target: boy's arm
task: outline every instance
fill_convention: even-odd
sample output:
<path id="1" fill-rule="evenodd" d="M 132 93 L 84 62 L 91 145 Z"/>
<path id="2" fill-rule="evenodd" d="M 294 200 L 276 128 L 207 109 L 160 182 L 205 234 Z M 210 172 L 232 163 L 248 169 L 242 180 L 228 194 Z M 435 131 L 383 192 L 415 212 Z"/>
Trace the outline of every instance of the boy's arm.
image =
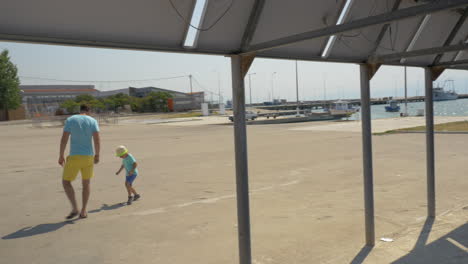
<path id="1" fill-rule="evenodd" d="M 121 166 L 117 172 L 116 173 L 117 176 L 123 169 L 124 167 L 122 164 Z"/>
<path id="2" fill-rule="evenodd" d="M 70 132 L 66 132 L 64 131 L 61 138 L 60 145 L 59 158 L 58 163 L 62 166 L 63 166 L 65 161 L 64 154 L 66 147 L 70 134 Z"/>
<path id="3" fill-rule="evenodd" d="M 96 165 L 99 161 L 100 145 L 100 137 L 99 132 L 94 132 L 93 135 L 94 146 L 95 152 L 94 162 Z"/>
<path id="4" fill-rule="evenodd" d="M 128 173 L 131 175 L 133 175 L 135 170 L 137 166 L 137 162 L 135 162 L 134 161 L 133 166 L 132 170 Z"/>

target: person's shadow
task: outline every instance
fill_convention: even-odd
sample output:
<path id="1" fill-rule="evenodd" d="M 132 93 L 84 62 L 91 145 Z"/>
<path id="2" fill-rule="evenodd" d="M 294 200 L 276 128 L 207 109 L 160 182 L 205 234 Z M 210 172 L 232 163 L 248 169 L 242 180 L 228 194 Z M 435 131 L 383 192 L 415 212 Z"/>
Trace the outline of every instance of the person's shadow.
<path id="1" fill-rule="evenodd" d="M 104 204 L 100 207 L 102 208 L 95 209 L 87 212 L 90 213 L 95 213 L 105 210 L 103 211 L 110 210 L 114 210 L 122 207 L 126 205 L 126 203 L 117 203 L 112 205 Z"/>
<path id="2" fill-rule="evenodd" d="M 70 220 L 54 223 L 41 224 L 31 227 L 26 227 L 19 230 L 13 233 L 3 236 L 2 239 L 14 239 L 27 237 L 52 232 L 57 230 L 68 224 L 74 224 L 77 219 L 72 219 L 74 220 Z M 95 213 L 99 212 L 103 210 L 112 210 L 120 208 L 126 205 L 124 203 L 118 203 L 113 205 L 103 204 L 100 208 L 89 211 L 88 213 Z"/>
<path id="3" fill-rule="evenodd" d="M 70 221 L 66 221 L 55 223 L 42 224 L 32 227 L 26 227 L 8 235 L 2 237 L 2 239 L 14 239 L 32 236 L 46 233 L 55 231 L 59 229 L 68 224 L 74 224 L 74 220 L 68 220 Z"/>

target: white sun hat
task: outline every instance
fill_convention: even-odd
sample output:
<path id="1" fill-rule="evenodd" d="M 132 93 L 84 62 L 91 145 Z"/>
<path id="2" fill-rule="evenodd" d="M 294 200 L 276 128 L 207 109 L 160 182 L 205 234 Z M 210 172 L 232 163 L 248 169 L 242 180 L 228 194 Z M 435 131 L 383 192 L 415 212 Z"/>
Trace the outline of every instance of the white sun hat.
<path id="1" fill-rule="evenodd" d="M 122 145 L 118 147 L 117 146 L 116 152 L 116 156 L 119 157 L 120 157 L 128 153 L 128 149 L 124 146 Z"/>

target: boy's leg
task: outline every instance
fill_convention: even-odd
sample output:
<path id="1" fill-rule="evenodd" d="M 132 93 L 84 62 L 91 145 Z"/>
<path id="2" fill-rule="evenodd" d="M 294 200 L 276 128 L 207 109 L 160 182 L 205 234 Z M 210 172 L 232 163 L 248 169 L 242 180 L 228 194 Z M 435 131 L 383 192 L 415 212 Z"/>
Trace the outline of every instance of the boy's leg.
<path id="1" fill-rule="evenodd" d="M 82 183 L 83 188 L 82 193 L 82 202 L 83 204 L 80 216 L 86 217 L 87 215 L 87 205 L 90 195 L 90 181 L 89 179 L 85 180 L 83 178 Z"/>
<path id="2" fill-rule="evenodd" d="M 128 193 L 129 198 L 130 197 L 132 193 L 130 184 L 126 181 L 125 184 L 126 189 Z"/>
<path id="3" fill-rule="evenodd" d="M 136 191 L 135 190 L 132 185 L 137 176 L 137 174 L 133 174 L 133 175 L 127 177 L 126 181 L 128 185 L 129 191 L 135 195 L 138 195 Z M 130 193 L 129 196 L 131 195 Z"/>
<path id="4" fill-rule="evenodd" d="M 135 195 L 137 195 L 137 193 L 133 187 L 134 186 L 130 185 L 130 191 Z"/>

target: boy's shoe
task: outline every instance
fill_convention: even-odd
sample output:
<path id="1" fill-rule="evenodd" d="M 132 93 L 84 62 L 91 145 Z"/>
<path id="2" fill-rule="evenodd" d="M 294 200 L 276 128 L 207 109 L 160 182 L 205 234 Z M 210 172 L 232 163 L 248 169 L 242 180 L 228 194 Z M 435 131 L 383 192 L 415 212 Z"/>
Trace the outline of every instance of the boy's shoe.
<path id="1" fill-rule="evenodd" d="M 139 194 L 135 194 L 137 195 L 134 195 L 133 200 L 134 201 L 138 200 L 141 196 Z"/>
<path id="2" fill-rule="evenodd" d="M 127 205 L 131 205 L 133 200 L 132 196 L 129 196 L 128 198 Z"/>

